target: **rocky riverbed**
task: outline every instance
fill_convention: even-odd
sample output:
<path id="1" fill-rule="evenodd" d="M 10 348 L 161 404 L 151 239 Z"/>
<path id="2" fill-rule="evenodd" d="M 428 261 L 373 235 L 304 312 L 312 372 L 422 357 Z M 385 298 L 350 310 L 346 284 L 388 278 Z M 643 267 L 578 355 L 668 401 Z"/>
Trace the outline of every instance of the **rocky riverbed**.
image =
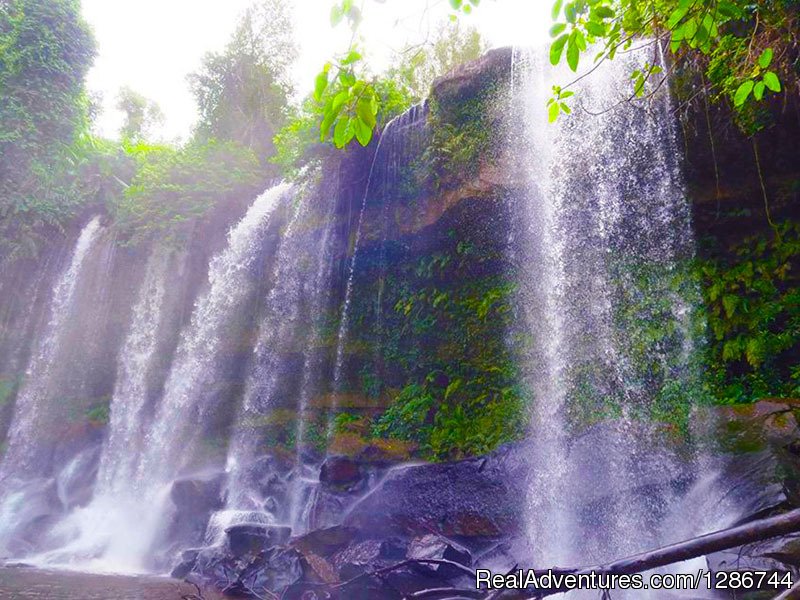
<path id="1" fill-rule="evenodd" d="M 220 544 L 185 551 L 173 574 L 208 590 L 224 590 L 233 595 L 257 598 L 277 593 L 288 599 L 348 598 L 397 599 L 419 590 L 454 586 L 466 589 L 475 585 L 468 573 L 477 568 L 505 571 L 529 557 L 519 499 L 526 487 L 524 464 L 529 451 L 524 444 L 513 444 L 482 458 L 440 464 L 376 465 L 346 457 L 329 457 L 321 468 L 311 532 L 296 537 L 288 527 L 244 523 L 228 527 Z M 651 431 L 653 450 L 640 467 L 640 476 L 632 487 L 592 484 L 592 469 L 582 471 L 586 492 L 581 498 L 596 527 L 587 529 L 587 547 L 593 530 L 604 531 L 603 519 L 614 518 L 614 511 L 597 508 L 626 506 L 630 498 L 644 496 L 660 497 L 664 489 L 679 490 L 685 498 L 684 509 L 660 518 L 676 530 L 676 541 L 700 534 L 689 527 L 701 511 L 713 511 L 715 507 L 736 505 L 738 519 L 718 524 L 720 529 L 798 508 L 796 487 L 800 477 L 798 404 L 763 401 L 752 406 L 716 409 L 710 414 L 706 434 L 714 443 L 697 453 L 704 443 L 698 438 L 692 452 L 667 429 Z M 779 569 L 799 572 L 798 536 L 791 535 L 706 556 L 711 571 Z M 577 465 L 607 448 L 610 424 L 598 423 L 576 439 L 572 448 Z M 674 456 L 685 453 L 685 461 L 678 470 L 666 471 L 658 447 Z M 716 477 L 706 480 L 696 470 L 699 463 Z M 609 561 L 623 556 L 599 556 L 592 560 Z M 702 504 L 698 497 L 715 496 Z M 643 539 L 641 550 L 651 549 Z M 527 565 L 543 568 L 555 565 Z"/>

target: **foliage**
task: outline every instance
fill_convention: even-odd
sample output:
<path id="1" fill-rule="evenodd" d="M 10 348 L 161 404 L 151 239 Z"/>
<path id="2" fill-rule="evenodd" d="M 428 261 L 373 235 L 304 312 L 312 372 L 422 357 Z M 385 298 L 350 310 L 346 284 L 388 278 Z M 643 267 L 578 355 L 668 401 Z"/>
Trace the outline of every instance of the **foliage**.
<path id="1" fill-rule="evenodd" d="M 7 0 L 0 5 L 0 240 L 0 249 L 4 262 L 21 255 L 35 254 L 39 243 L 46 237 L 48 228 L 63 225 L 81 205 L 82 195 L 74 193 L 81 187 L 80 172 L 86 158 L 86 146 L 78 138 L 89 128 L 85 119 L 87 102 L 83 89 L 83 80 L 94 56 L 94 44 L 88 28 L 81 18 L 79 3 L 74 0 Z"/>
<path id="2" fill-rule="evenodd" d="M 344 148 L 355 138 L 364 147 L 371 141 L 374 129 L 380 123 L 379 110 L 385 115 L 393 111 L 381 107 L 387 93 L 380 93 L 381 81 L 394 81 L 408 101 L 418 101 L 426 95 L 433 80 L 465 61 L 476 57 L 485 49 L 475 29 L 463 31 L 457 26 L 440 27 L 433 41 L 414 48 L 408 48 L 403 52 L 404 58 L 382 78 L 370 77 L 365 69 L 362 52 L 355 43 L 357 31 L 362 21 L 362 10 L 350 0 L 339 0 L 331 9 L 331 24 L 335 27 L 346 21 L 353 32 L 353 38 L 347 51 L 326 64 L 316 78 L 314 91 L 321 141 L 331 140 L 337 148 Z M 458 9 L 468 13 L 479 0 L 470 0 L 464 3 L 458 2 Z"/>
<path id="3" fill-rule="evenodd" d="M 165 116 L 157 104 L 128 87 L 123 87 L 119 93 L 117 107 L 126 116 L 120 134 L 123 139 L 135 142 L 146 139 L 156 125 L 162 124 Z"/>
<path id="4" fill-rule="evenodd" d="M 439 25 L 432 40 L 423 43 L 415 47 L 407 48 L 401 52 L 398 63 L 390 69 L 388 75 L 407 89 L 416 103 L 428 96 L 435 79 L 451 71 L 456 67 L 469 61 L 477 59 L 487 48 L 480 35 L 474 27 L 462 28 L 459 20 Z"/>
<path id="5" fill-rule="evenodd" d="M 701 262 L 698 268 L 703 279 L 710 337 L 709 360 L 718 398 L 725 403 L 751 401 L 770 396 L 800 396 L 800 277 L 800 224 L 788 222 L 780 226 L 778 235 L 771 237 L 759 235 L 748 238 L 735 249 L 733 261 L 713 260 Z"/>
<path id="6" fill-rule="evenodd" d="M 287 0 L 263 0 L 248 9 L 238 24 L 231 40 L 222 53 L 210 53 L 206 55 L 199 71 L 188 77 L 200 111 L 200 120 L 197 130 L 198 137 L 202 142 L 212 139 L 237 142 L 253 150 L 263 163 L 273 152 L 272 139 L 285 123 L 289 96 L 291 92 L 289 68 L 297 53 L 291 34 L 292 28 Z"/>
<path id="7" fill-rule="evenodd" d="M 213 140 L 207 143 L 196 142 L 180 149 L 142 144 L 125 144 L 125 152 L 135 163 L 135 174 L 122 196 L 113 202 L 110 209 L 121 232 L 133 244 L 158 236 L 162 241 L 176 243 L 184 241 L 191 231 L 193 223 L 207 214 L 219 200 L 245 190 L 252 192 L 263 177 L 256 158 L 252 151 L 233 142 L 217 142 Z"/>
<path id="8" fill-rule="evenodd" d="M 454 107 L 444 107 L 435 99 L 431 100 L 429 107 L 429 117 L 431 138 L 425 154 L 438 187 L 446 186 L 463 180 L 467 177 L 476 175 L 480 164 L 490 156 L 490 150 L 493 139 L 489 105 L 491 94 L 466 100 Z"/>
<path id="9" fill-rule="evenodd" d="M 108 404 L 101 404 L 103 405 L 98 405 L 90 409 L 86 414 L 86 420 L 94 426 L 98 427 L 103 426 L 108 424 L 110 417 L 110 408 Z"/>
<path id="10" fill-rule="evenodd" d="M 298 109 L 290 109 L 290 117 L 287 123 L 276 135 L 274 139 L 275 155 L 269 160 L 277 165 L 285 176 L 295 176 L 301 168 L 323 155 L 333 144 L 320 139 L 319 126 L 321 115 L 320 110 L 326 105 L 312 97 L 306 99 Z M 388 121 L 405 111 L 411 104 L 412 100 L 407 89 L 390 78 L 379 78 L 372 81 L 371 85 L 376 95 L 380 109 L 376 116 L 376 127 L 384 127 Z M 328 98 L 332 87 L 323 92 L 323 98 Z"/>
<path id="11" fill-rule="evenodd" d="M 354 323 L 353 331 L 365 344 L 381 349 L 378 365 L 391 365 L 392 376 L 382 370 L 376 371 L 391 379 L 380 382 L 384 388 L 401 376 L 404 382 L 400 388 L 386 390 L 392 402 L 374 421 L 372 436 L 412 442 L 424 457 L 438 460 L 451 459 L 488 452 L 501 443 L 518 438 L 524 429 L 523 391 L 519 386 L 519 376 L 506 335 L 511 319 L 511 299 L 516 286 L 499 275 L 481 277 L 467 273 L 478 264 L 497 260 L 492 247 L 475 248 L 461 244 L 453 231 L 447 248 L 398 265 L 400 269 L 383 283 L 384 293 L 383 333 L 363 329 L 370 321 L 369 312 L 375 308 L 362 306 L 358 297 L 354 298 L 354 310 L 365 317 L 361 323 Z"/>
<path id="12" fill-rule="evenodd" d="M 554 65 L 565 59 L 571 71 L 577 71 L 581 54 L 595 51 L 594 64 L 614 59 L 617 53 L 629 50 L 633 44 L 648 38 L 657 43 L 664 41 L 676 58 L 675 65 L 691 63 L 704 72 L 717 97 L 727 97 L 732 103 L 740 120 L 751 122 L 747 117 L 754 104 L 782 90 L 781 78 L 797 81 L 797 4 L 791 1 L 767 0 L 754 3 L 743 0 L 658 0 L 654 2 L 639 0 L 558 0 L 553 5 L 553 18 L 558 21 L 550 31 L 554 39 L 549 57 Z M 646 95 L 646 81 L 662 72 L 662 66 L 646 63 L 632 73 L 632 98 Z M 570 109 L 564 102 L 569 85 L 555 87 L 550 102 L 551 120 Z"/>

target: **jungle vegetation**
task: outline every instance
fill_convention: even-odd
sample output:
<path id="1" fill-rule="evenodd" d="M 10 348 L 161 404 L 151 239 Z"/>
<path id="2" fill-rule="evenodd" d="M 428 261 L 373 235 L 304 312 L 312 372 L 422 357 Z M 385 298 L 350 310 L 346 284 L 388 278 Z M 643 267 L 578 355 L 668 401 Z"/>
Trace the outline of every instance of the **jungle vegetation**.
<path id="1" fill-rule="evenodd" d="M 374 132 L 426 95 L 433 79 L 486 50 L 481 37 L 458 18 L 438 28 L 426 45 L 407 49 L 385 73 L 371 74 L 363 49 L 353 45 L 323 67 L 310 96 L 293 102 L 289 70 L 296 52 L 285 0 L 261 0 L 243 15 L 225 49 L 206 55 L 199 70 L 188 78 L 201 115 L 191 139 L 181 145 L 153 142 L 152 133 L 163 115 L 157 105 L 132 89 L 119 90 L 118 105 L 126 117 L 118 139 L 103 139 L 92 132 L 92 120 L 96 107 L 83 82 L 96 53 L 92 33 L 81 17 L 80 0 L 6 0 L 0 4 L 0 275 L 20 259 L 36 257 L 55 234 L 66 231 L 89 209 L 102 209 L 113 219 L 122 243 L 139 244 L 155 237 L 185 243 L 193 223 L 230 197 L 252 194 L 278 175 L 293 175 L 309 163 L 352 143 L 369 144 Z M 670 74 L 682 108 L 717 112 L 754 142 L 767 139 L 788 95 L 798 95 L 798 3 L 790 0 L 558 0 L 553 7 L 551 62 L 565 61 L 574 72 L 582 62 L 603 63 L 645 38 L 671 52 L 666 74 L 658 64 L 645 64 L 631 75 L 630 96 L 644 98 Z M 707 308 L 710 397 L 720 403 L 750 402 L 767 396 L 800 397 L 800 228 L 791 218 L 795 209 L 712 256 L 698 259 L 692 267 L 701 285 Z M 365 427 L 374 435 L 421 443 L 436 457 L 447 457 L 466 444 L 473 453 L 487 450 L 503 439 L 487 439 L 463 413 L 444 414 L 424 428 L 415 426 L 435 395 L 480 394 L 481 380 L 466 370 L 407 383 L 386 413 Z M 468 318 L 482 320 L 480 301 L 454 294 L 445 302 L 409 294 L 396 302 L 397 317 L 423 322 L 434 312 L 442 321 L 458 315 L 444 309 L 476 312 Z M 505 358 L 496 389 L 492 388 L 492 412 L 486 423 L 509 420 L 513 374 Z M 363 5 L 339 0 L 331 12 L 332 26 L 363 27 Z M 551 117 L 564 117 L 575 107 L 570 81 L 552 90 Z M 479 9 L 479 0 L 449 0 L 455 15 Z M 462 130 L 438 131 L 442 144 L 456 145 Z M 491 288 L 502 295 L 492 300 L 501 306 L 511 291 L 498 283 Z M 797 203 L 797 180 L 788 182 L 789 203 Z M 459 171 L 445 163 L 444 172 Z"/>

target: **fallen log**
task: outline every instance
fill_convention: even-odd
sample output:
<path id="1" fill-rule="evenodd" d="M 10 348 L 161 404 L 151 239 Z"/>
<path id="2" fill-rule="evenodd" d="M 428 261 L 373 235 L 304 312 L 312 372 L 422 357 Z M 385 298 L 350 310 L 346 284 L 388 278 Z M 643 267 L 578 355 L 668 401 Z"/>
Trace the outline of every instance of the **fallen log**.
<path id="1" fill-rule="evenodd" d="M 607 564 L 576 568 L 554 568 L 547 570 L 534 570 L 538 577 L 549 572 L 555 575 L 588 575 L 592 573 L 599 575 L 631 575 L 748 544 L 800 531 L 800 508 L 782 514 L 707 534 L 668 546 L 630 556 Z M 498 590 L 485 590 L 480 598 L 487 600 L 487 598 L 513 600 L 540 600 L 545 597 L 565 592 L 569 589 L 563 586 L 536 590 L 510 590 L 498 593 Z M 434 598 L 438 600 L 453 600 L 464 597 L 475 598 L 475 589 L 468 590 L 452 588 L 449 597 L 441 587 L 429 595 L 425 594 L 426 590 L 408 597 L 409 599 Z M 800 600 L 800 581 L 797 586 L 779 596 L 774 600 Z"/>
<path id="2" fill-rule="evenodd" d="M 782 514 L 711 533 L 661 548 L 631 556 L 606 565 L 575 570 L 572 572 L 587 573 L 591 571 L 613 574 L 632 574 L 707 555 L 716 552 L 800 531 L 800 508 Z"/>

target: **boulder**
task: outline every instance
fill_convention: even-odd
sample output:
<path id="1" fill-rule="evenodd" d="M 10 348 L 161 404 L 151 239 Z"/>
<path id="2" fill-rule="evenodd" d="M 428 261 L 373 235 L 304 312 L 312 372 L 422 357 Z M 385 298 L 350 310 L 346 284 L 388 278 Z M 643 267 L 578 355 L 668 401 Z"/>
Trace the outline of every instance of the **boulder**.
<path id="1" fill-rule="evenodd" d="M 800 507 L 800 428 L 797 421 L 800 405 L 799 401 L 766 399 L 750 405 L 720 407 L 716 410 L 714 436 L 721 455 L 719 495 L 728 507 L 739 515 L 735 524 L 746 523 L 757 519 Z M 711 571 L 750 570 L 788 570 L 800 575 L 800 534 L 791 534 L 713 554 L 707 557 Z"/>
<path id="2" fill-rule="evenodd" d="M 377 536 L 406 535 L 420 535 L 434 532 L 445 536 L 482 537 L 506 536 L 521 530 L 523 504 L 518 500 L 525 497 L 527 474 L 525 445 L 515 444 L 503 447 L 488 456 L 449 463 L 403 465 L 390 470 L 369 494 L 356 503 L 344 519 L 344 524 Z"/>
<path id="3" fill-rule="evenodd" d="M 444 560 L 459 564 L 468 567 L 472 565 L 472 557 L 469 551 L 456 543 L 434 534 L 430 534 L 413 539 L 409 544 L 406 557 L 411 560 L 421 560 L 425 559 Z M 456 578 L 463 575 L 463 571 L 454 566 L 434 564 L 420 566 L 428 571 L 433 572 L 447 578 Z"/>
<path id="4" fill-rule="evenodd" d="M 794 574 L 793 581 L 800 575 L 800 534 L 792 534 L 712 554 L 707 557 L 709 568 L 712 572 L 725 571 L 790 571 Z"/>
<path id="5" fill-rule="evenodd" d="M 289 587 L 303 580 L 304 574 L 302 554 L 291 548 L 277 546 L 265 550 L 252 547 L 241 555 L 234 555 L 228 548 L 222 547 L 207 548 L 199 552 L 194 566 L 190 573 L 186 576 L 186 580 L 202 587 L 208 586 L 235 597 L 264 597 L 271 594 L 281 594 Z"/>
<path id="6" fill-rule="evenodd" d="M 331 527 L 312 531 L 291 541 L 290 545 L 305 554 L 313 554 L 324 557 L 329 557 L 338 551 L 352 543 L 356 538 L 358 531 L 354 528 L 342 526 Z"/>
<path id="7" fill-rule="evenodd" d="M 407 541 L 397 539 L 371 539 L 359 541 L 349 545 L 336 553 L 331 559 L 333 564 L 338 570 L 339 578 L 344 581 L 351 579 L 363 573 L 375 570 L 401 561 L 405 558 L 407 547 Z"/>
<path id="8" fill-rule="evenodd" d="M 194 568 L 197 562 L 197 559 L 202 549 L 190 549 L 182 552 L 180 562 L 171 571 L 170 576 L 176 579 L 183 579 L 188 576 Z"/>
<path id="9" fill-rule="evenodd" d="M 226 477 L 224 473 L 212 473 L 212 474 L 183 478 L 175 481 L 170 491 L 170 497 L 175 509 L 168 531 L 168 540 L 185 548 L 199 545 L 203 542 L 209 519 L 213 512 L 225 507 L 224 488 Z"/>
<path id="10" fill-rule="evenodd" d="M 355 488 L 363 481 L 364 477 L 361 466 L 355 461 L 347 457 L 341 456 L 331 456 L 326 459 L 321 466 L 319 478 L 322 485 L 328 489 L 338 491 L 351 491 Z"/>
<path id="11" fill-rule="evenodd" d="M 255 561 L 249 565 L 241 572 L 237 581 L 229 590 L 230 595 L 255 593 L 259 597 L 267 596 L 266 591 L 275 594 L 280 594 L 290 586 L 302 580 L 304 576 L 304 570 L 301 554 L 294 549 L 281 547 L 275 547 L 265 552 L 262 560 Z"/>
<path id="12" fill-rule="evenodd" d="M 250 553 L 256 553 L 262 550 L 266 545 L 266 527 L 262 526 L 246 524 L 239 524 L 225 529 L 228 547 L 233 555 L 237 557 Z"/>

